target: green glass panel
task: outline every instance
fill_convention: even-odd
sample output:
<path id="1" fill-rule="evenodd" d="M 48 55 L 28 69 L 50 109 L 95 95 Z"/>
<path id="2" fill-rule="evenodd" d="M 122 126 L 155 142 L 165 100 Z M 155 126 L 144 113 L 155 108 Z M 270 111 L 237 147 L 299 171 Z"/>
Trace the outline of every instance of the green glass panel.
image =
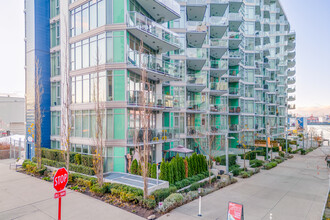
<path id="1" fill-rule="evenodd" d="M 114 147 L 113 151 L 114 153 L 114 166 L 113 171 L 116 172 L 125 172 L 125 148 L 123 147 Z"/>
<path id="2" fill-rule="evenodd" d="M 116 70 L 113 72 L 114 82 L 114 101 L 125 101 L 125 70 Z"/>
<path id="3" fill-rule="evenodd" d="M 124 115 L 125 110 L 123 109 L 114 109 L 114 123 L 115 127 L 114 132 L 114 139 L 125 139 L 125 113 Z"/>
<path id="4" fill-rule="evenodd" d="M 113 49 L 114 59 L 114 63 L 120 63 L 125 61 L 125 52 L 124 33 L 123 31 L 119 31 L 117 32 L 113 32 Z"/>
<path id="5" fill-rule="evenodd" d="M 125 13 L 124 8 L 124 2 L 125 4 L 124 0 L 117 0 L 113 1 L 113 23 L 124 23 L 124 17 Z"/>

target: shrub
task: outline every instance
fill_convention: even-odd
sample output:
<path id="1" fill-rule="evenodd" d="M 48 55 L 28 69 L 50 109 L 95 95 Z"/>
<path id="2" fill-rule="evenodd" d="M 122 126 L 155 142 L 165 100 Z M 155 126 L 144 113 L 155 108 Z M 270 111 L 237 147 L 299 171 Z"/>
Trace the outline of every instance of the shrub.
<path id="1" fill-rule="evenodd" d="M 101 187 L 97 184 L 96 184 L 92 186 L 91 185 L 90 191 L 99 196 L 103 195 L 107 192 L 107 188 L 105 187 Z"/>
<path id="2" fill-rule="evenodd" d="M 29 160 L 24 160 L 23 164 L 22 162 L 22 166 L 25 170 L 27 165 L 33 163 Z"/>
<path id="3" fill-rule="evenodd" d="M 168 170 L 167 163 L 163 160 L 160 166 L 160 177 L 158 177 L 162 180 L 168 180 Z"/>
<path id="4" fill-rule="evenodd" d="M 281 151 L 280 150 L 279 155 L 280 157 L 284 157 L 285 155 L 285 153 Z"/>
<path id="5" fill-rule="evenodd" d="M 271 162 L 266 164 L 265 163 L 264 168 L 267 170 L 272 169 L 272 168 L 277 166 L 277 163 L 275 162 Z"/>
<path id="6" fill-rule="evenodd" d="M 306 155 L 306 150 L 302 149 L 301 150 L 301 155 Z"/>
<path id="7" fill-rule="evenodd" d="M 77 154 L 74 156 L 75 164 L 80 165 L 81 165 L 81 154 Z"/>
<path id="8" fill-rule="evenodd" d="M 237 157 L 236 155 L 230 154 L 229 156 L 228 154 L 229 166 L 229 167 L 235 165 L 236 165 L 236 161 Z M 226 160 L 225 155 L 224 155 L 220 157 L 221 161 L 220 162 L 221 165 L 226 165 Z"/>
<path id="9" fill-rule="evenodd" d="M 137 175 L 138 173 L 138 163 L 136 159 L 135 158 L 132 162 L 131 167 L 131 171 L 130 169 L 131 174 L 133 174 Z"/>
<path id="10" fill-rule="evenodd" d="M 240 174 L 240 175 L 242 178 L 246 178 L 250 177 L 250 174 L 249 173 L 245 171 L 241 171 Z"/>
<path id="11" fill-rule="evenodd" d="M 169 187 L 171 188 L 161 189 L 156 190 L 150 195 L 153 195 L 155 199 L 156 202 L 158 203 L 165 200 L 169 195 L 177 191 L 177 188 L 175 187 Z"/>
<path id="12" fill-rule="evenodd" d="M 182 202 L 184 198 L 182 194 L 178 193 L 173 193 L 164 200 L 165 204 L 167 202 L 175 203 L 177 204 Z"/>
<path id="13" fill-rule="evenodd" d="M 69 164 L 69 170 L 76 172 L 81 173 L 88 175 L 94 175 L 95 173 L 93 169 L 93 168 L 88 167 L 80 165 L 73 164 Z M 64 167 L 66 166 L 64 162 L 60 162 L 47 159 L 43 158 L 42 159 L 42 164 L 45 165 L 55 167 L 57 168 Z"/>
<path id="14" fill-rule="evenodd" d="M 201 184 L 197 182 L 194 183 L 190 186 L 190 190 L 193 191 L 198 190 L 196 189 L 200 188 Z"/>
<path id="15" fill-rule="evenodd" d="M 238 176 L 243 169 L 240 168 L 236 168 L 232 170 L 232 172 L 233 176 Z"/>
<path id="16" fill-rule="evenodd" d="M 151 178 L 152 178 L 156 179 L 157 177 L 157 164 L 153 164 L 151 167 Z"/>
<path id="17" fill-rule="evenodd" d="M 251 160 L 250 162 L 250 166 L 254 168 L 257 167 L 261 167 L 263 164 L 265 162 L 257 159 L 254 160 Z"/>
<path id="18" fill-rule="evenodd" d="M 89 155 L 81 155 L 81 165 L 88 167 L 93 167 L 93 156 Z"/>
<path id="19" fill-rule="evenodd" d="M 221 158 L 222 157 L 218 156 L 214 158 L 217 163 L 220 164 L 221 164 Z"/>
<path id="20" fill-rule="evenodd" d="M 76 182 L 76 184 L 80 186 L 91 187 L 92 185 L 92 181 L 81 178 L 77 178 L 75 182 Z"/>
<path id="21" fill-rule="evenodd" d="M 148 209 L 152 209 L 156 207 L 156 201 L 152 199 L 148 198 L 149 199 L 142 199 L 141 201 L 141 205 L 146 208 Z"/>

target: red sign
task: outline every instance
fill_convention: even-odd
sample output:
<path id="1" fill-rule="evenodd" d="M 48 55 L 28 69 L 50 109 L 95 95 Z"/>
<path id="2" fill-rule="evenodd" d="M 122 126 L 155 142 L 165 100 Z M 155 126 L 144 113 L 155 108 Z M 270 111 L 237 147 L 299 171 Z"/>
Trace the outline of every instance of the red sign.
<path id="1" fill-rule="evenodd" d="M 66 191 L 64 191 L 66 190 L 54 193 L 54 197 L 55 199 L 60 198 L 66 196 Z"/>
<path id="2" fill-rule="evenodd" d="M 228 209 L 228 216 L 227 220 L 244 220 L 243 211 L 243 205 L 231 202 L 229 202 Z"/>
<path id="3" fill-rule="evenodd" d="M 67 184 L 68 180 L 68 173 L 66 169 L 64 168 L 60 168 L 56 173 L 54 177 L 53 186 L 56 191 L 58 191 L 58 192 L 63 190 Z"/>

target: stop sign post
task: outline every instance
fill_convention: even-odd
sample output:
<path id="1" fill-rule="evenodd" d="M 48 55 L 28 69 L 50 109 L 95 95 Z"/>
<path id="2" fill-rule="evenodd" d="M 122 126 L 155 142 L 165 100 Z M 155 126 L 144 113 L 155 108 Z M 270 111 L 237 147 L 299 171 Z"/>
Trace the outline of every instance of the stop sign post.
<path id="1" fill-rule="evenodd" d="M 66 187 L 68 180 L 68 173 L 66 169 L 64 168 L 60 168 L 56 173 L 54 177 L 53 188 L 57 191 L 54 195 L 54 199 L 59 198 L 58 216 L 58 220 L 62 219 L 61 218 L 61 197 L 65 196 L 66 195 L 66 191 L 63 189 Z M 62 191 L 63 190 L 65 191 Z"/>

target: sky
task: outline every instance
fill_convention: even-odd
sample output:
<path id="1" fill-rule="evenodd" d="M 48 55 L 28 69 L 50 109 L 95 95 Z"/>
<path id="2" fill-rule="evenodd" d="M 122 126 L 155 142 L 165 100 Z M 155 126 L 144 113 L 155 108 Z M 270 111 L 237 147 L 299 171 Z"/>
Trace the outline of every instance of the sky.
<path id="1" fill-rule="evenodd" d="M 297 35 L 296 58 L 296 77 L 297 81 L 296 86 L 297 90 L 296 95 L 296 112 L 300 114 L 305 115 L 312 113 L 317 114 L 330 114 L 330 23 L 330 0 L 281 0 L 282 5 L 291 24 L 291 29 L 295 30 Z M 1 68 L 0 93 L 12 93 L 24 96 L 25 77 L 24 68 L 25 51 L 24 48 L 24 0 L 11 0 L 5 2 L 0 9 L 0 26 L 3 30 L 0 36 L 0 64 Z"/>

